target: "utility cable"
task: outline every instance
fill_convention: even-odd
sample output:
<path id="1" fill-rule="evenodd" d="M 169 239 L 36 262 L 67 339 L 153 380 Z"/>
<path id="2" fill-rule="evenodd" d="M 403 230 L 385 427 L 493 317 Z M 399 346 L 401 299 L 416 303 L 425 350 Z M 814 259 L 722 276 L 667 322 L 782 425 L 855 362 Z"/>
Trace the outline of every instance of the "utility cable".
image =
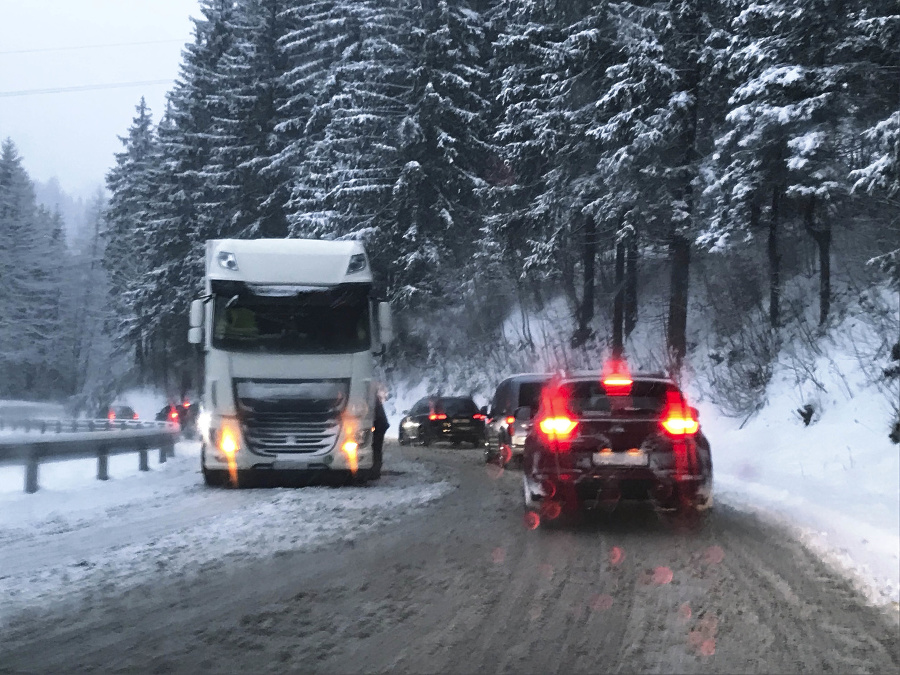
<path id="1" fill-rule="evenodd" d="M 50 88 L 0 92 L 0 98 L 16 97 L 23 96 L 78 92 L 85 91 L 111 89 L 166 84 L 170 84 L 174 82 L 174 78 L 155 80 L 116 83 Z"/>

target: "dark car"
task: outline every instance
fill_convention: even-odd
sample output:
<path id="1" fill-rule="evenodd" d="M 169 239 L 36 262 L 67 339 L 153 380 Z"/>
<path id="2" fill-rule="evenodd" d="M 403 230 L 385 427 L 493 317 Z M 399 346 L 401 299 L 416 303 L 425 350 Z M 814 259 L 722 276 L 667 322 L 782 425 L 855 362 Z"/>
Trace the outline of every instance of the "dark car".
<path id="1" fill-rule="evenodd" d="M 111 421 L 116 420 L 120 421 L 125 420 L 138 420 L 138 415 L 131 406 L 123 405 L 113 405 L 101 410 L 99 417 L 105 417 L 106 419 Z"/>
<path id="2" fill-rule="evenodd" d="M 481 411 L 470 397 L 453 397 L 431 396 L 421 399 L 412 407 L 401 421 L 398 434 L 400 445 L 407 445 L 414 442 L 427 446 L 439 441 L 449 441 L 456 445 L 466 441 L 476 447 L 481 447 L 484 441 L 486 411 Z"/>
<path id="3" fill-rule="evenodd" d="M 196 417 L 197 407 L 188 402 L 181 404 L 171 404 L 166 406 L 159 411 L 156 416 L 156 421 L 167 421 L 178 424 L 181 431 L 184 436 L 190 438 L 196 436 Z"/>
<path id="4" fill-rule="evenodd" d="M 536 410 L 538 406 L 542 388 L 551 378 L 551 374 L 541 373 L 524 373 L 509 377 L 501 382 L 496 388 L 486 422 L 484 462 L 496 462 L 504 465 L 513 460 L 521 460 L 525 439 L 530 426 L 530 420 L 515 420 L 515 410 L 526 407 Z"/>
<path id="5" fill-rule="evenodd" d="M 647 500 L 662 511 L 696 515 L 712 506 L 712 463 L 709 443 L 700 430 L 696 409 L 689 406 L 675 382 L 663 376 L 611 374 L 603 377 L 593 372 L 554 379 L 544 388 L 538 409 L 520 408 L 515 417 L 533 422 L 524 447 L 524 502 L 526 510 L 538 513 L 536 522 L 587 509 L 601 508 L 610 512 L 622 500 Z"/>

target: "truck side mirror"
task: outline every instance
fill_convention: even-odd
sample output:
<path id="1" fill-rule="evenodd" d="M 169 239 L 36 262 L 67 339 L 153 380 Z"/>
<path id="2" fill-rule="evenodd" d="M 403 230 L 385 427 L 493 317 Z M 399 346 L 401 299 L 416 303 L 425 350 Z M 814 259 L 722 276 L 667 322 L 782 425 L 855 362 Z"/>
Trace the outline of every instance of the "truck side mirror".
<path id="1" fill-rule="evenodd" d="M 378 318 L 381 344 L 385 347 L 392 342 L 394 337 L 392 313 L 390 303 L 386 302 L 378 302 Z"/>
<path id="2" fill-rule="evenodd" d="M 189 323 L 190 328 L 195 328 L 203 326 L 204 310 L 204 301 L 201 299 L 196 299 L 192 301 L 190 308 Z"/>
<path id="3" fill-rule="evenodd" d="M 188 333 L 188 342 L 191 344 L 201 344 L 203 337 L 203 329 L 200 327 L 190 327 Z"/>

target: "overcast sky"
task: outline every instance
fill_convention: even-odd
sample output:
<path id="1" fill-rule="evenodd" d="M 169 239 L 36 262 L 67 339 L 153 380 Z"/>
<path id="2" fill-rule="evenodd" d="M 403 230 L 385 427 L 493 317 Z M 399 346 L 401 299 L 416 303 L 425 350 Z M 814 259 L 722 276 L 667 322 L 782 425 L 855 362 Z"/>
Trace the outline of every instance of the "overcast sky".
<path id="1" fill-rule="evenodd" d="M 199 16 L 199 0 L 0 0 L 0 138 L 12 138 L 32 179 L 44 181 L 57 176 L 63 189 L 75 196 L 91 196 L 123 146 L 117 137 L 126 134 L 142 94 L 151 108 L 155 124 L 165 106 L 165 96 L 178 72 L 182 46 L 192 38 L 191 16 Z M 88 88 L 137 82 L 159 83 L 100 89 Z M 70 88 L 85 88 L 81 91 L 59 91 Z"/>

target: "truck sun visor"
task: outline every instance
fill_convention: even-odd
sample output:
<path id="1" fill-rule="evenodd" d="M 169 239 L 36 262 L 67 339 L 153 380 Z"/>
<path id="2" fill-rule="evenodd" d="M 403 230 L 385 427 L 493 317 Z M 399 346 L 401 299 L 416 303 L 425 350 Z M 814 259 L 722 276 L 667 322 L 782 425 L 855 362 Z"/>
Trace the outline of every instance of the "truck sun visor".
<path id="1" fill-rule="evenodd" d="M 332 409 L 342 410 L 346 404 L 349 392 L 349 380 L 329 380 L 307 381 L 238 380 L 235 384 L 237 396 L 243 405 L 250 408 L 267 408 L 271 406 L 279 407 L 290 402 L 319 402 Z"/>

